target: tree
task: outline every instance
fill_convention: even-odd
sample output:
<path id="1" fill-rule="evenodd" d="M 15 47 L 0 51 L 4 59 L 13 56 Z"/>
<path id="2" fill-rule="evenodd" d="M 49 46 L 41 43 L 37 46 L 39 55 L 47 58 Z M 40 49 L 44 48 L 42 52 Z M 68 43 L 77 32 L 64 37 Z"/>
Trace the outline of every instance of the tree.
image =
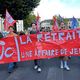
<path id="1" fill-rule="evenodd" d="M 36 21 L 36 15 L 35 17 L 34 13 L 30 13 L 27 17 L 26 15 L 26 19 L 24 19 L 24 28 L 27 29 L 29 27 L 31 27 L 31 23 Z"/>
<path id="2" fill-rule="evenodd" d="M 35 7 L 39 5 L 40 0 L 0 0 L 0 15 L 1 13 L 4 18 L 5 16 L 5 12 L 7 8 L 10 14 L 11 14 L 13 18 L 17 20 L 18 19 L 25 19 L 27 14 L 28 16 L 30 12 L 31 14 L 31 12 Z"/>

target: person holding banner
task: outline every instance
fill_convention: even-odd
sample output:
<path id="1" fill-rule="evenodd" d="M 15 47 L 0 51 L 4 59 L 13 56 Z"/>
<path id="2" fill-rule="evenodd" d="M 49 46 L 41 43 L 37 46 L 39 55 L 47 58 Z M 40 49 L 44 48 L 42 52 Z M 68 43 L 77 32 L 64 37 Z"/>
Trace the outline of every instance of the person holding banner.
<path id="1" fill-rule="evenodd" d="M 34 60 L 34 65 L 35 63 L 34 69 L 38 71 L 36 72 L 41 72 L 41 69 L 39 64 L 39 60 Z M 31 25 L 32 27 L 32 31 L 31 29 L 30 34 L 37 34 L 36 23 L 32 23 Z"/>
<path id="2" fill-rule="evenodd" d="M 70 69 L 68 65 L 68 60 L 71 58 L 66 56 L 61 56 L 60 58 L 61 60 L 60 67 L 61 69 L 65 68 L 68 72 Z M 65 27 L 64 22 L 61 22 L 61 26 L 60 24 L 61 29 L 59 30 L 65 30 L 66 29 L 66 25 Z"/>
<path id="3" fill-rule="evenodd" d="M 13 63 L 9 63 L 8 68 L 8 73 L 11 73 L 15 67 L 16 69 L 17 67 L 17 66 L 16 62 L 11 62 Z M 6 37 L 10 37 L 17 36 L 17 34 L 15 34 L 13 29 L 11 25 L 8 29 L 9 31 L 9 35 L 8 33 Z"/>
<path id="4" fill-rule="evenodd" d="M 66 28 L 64 24 L 64 22 L 61 22 L 60 26 L 60 30 L 65 30 Z"/>

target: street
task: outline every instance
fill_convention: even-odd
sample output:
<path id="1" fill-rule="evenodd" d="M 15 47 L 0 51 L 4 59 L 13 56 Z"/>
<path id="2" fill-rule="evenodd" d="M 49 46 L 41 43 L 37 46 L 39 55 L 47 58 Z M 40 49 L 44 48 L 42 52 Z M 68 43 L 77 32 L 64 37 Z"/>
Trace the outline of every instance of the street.
<path id="1" fill-rule="evenodd" d="M 80 80 L 80 57 L 71 57 L 71 60 L 69 61 L 69 65 L 71 69 L 70 71 L 66 71 L 65 69 L 60 69 L 60 62 L 59 58 L 45 59 L 41 60 L 40 63 L 42 70 L 42 72 L 41 73 L 37 73 L 37 71 L 33 69 L 34 62 L 32 61 L 28 61 L 16 63 L 18 64 L 18 68 L 14 70 L 11 74 L 9 74 L 7 68 L 8 64 L 1 64 L 0 67 L 0 80 Z"/>

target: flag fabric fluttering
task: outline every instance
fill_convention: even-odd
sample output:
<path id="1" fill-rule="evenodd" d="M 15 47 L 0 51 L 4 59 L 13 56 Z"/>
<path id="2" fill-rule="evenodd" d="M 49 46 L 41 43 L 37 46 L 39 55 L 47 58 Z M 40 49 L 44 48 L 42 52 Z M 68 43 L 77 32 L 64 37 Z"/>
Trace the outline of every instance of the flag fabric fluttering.
<path id="1" fill-rule="evenodd" d="M 59 17 L 60 22 L 63 22 L 63 16 L 62 18 L 60 14 Z"/>
<path id="2" fill-rule="evenodd" d="M 71 23 L 71 29 L 76 29 L 79 25 L 79 24 L 76 18 L 74 17 L 70 19 Z"/>
<path id="3" fill-rule="evenodd" d="M 58 23 L 56 17 L 57 16 L 53 16 L 53 24 L 54 22 L 52 29 L 54 31 L 58 31 Z"/>
<path id="4" fill-rule="evenodd" d="M 40 18 L 39 13 L 37 13 L 36 20 L 36 27 L 38 34 L 40 31 Z"/>
<path id="5" fill-rule="evenodd" d="M 6 30 L 7 31 L 9 27 L 14 25 L 15 22 L 16 24 L 16 19 L 15 21 L 6 9 L 6 14 L 4 22 L 4 30 Z"/>

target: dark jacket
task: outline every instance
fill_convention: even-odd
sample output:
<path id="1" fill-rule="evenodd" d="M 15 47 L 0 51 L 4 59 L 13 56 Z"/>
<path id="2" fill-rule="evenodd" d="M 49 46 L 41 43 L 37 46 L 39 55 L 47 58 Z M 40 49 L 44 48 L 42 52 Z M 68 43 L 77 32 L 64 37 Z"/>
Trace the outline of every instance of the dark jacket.
<path id="1" fill-rule="evenodd" d="M 0 38 L 3 38 L 3 36 L 1 32 L 0 33 Z"/>
<path id="2" fill-rule="evenodd" d="M 38 32 L 34 30 L 32 30 L 31 29 L 30 34 L 36 34 Z"/>

